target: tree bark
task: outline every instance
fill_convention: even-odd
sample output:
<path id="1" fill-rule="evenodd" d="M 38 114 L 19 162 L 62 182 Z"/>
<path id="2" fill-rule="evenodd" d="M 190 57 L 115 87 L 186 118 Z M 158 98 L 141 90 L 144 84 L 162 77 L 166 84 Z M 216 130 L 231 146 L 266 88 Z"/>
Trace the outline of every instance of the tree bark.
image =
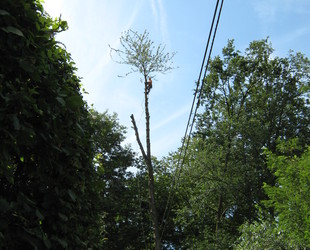
<path id="1" fill-rule="evenodd" d="M 151 158 L 151 154 L 150 133 L 150 118 L 148 106 L 148 93 L 147 78 L 145 77 L 145 97 L 146 131 L 146 153 L 141 142 L 138 131 L 135 121 L 134 116 L 132 115 L 130 116 L 135 132 L 136 138 L 140 148 L 143 157 L 148 170 L 148 176 L 149 198 L 149 204 L 152 221 L 154 229 L 155 247 L 155 250 L 160 250 L 161 248 L 161 244 L 158 219 L 157 211 L 155 203 L 154 178 L 153 169 Z"/>

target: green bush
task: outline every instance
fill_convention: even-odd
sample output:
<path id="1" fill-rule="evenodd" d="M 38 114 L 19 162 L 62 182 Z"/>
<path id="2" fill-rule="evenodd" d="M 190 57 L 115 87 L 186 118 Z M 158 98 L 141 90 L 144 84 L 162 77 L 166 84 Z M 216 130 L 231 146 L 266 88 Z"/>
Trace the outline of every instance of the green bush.
<path id="1" fill-rule="evenodd" d="M 44 11 L 40 1 L 28 0 L 2 0 L 0 6 L 0 160 L 0 247 L 6 249 L 90 249 L 99 248 L 100 240 L 100 231 L 97 202 L 100 188 L 96 184 L 96 173 L 92 163 L 93 155 L 89 114 L 80 92 L 80 80 L 75 74 L 76 69 L 70 57 L 62 44 L 56 42 L 54 35 L 66 29 L 67 23 L 59 19 L 53 20 Z"/>

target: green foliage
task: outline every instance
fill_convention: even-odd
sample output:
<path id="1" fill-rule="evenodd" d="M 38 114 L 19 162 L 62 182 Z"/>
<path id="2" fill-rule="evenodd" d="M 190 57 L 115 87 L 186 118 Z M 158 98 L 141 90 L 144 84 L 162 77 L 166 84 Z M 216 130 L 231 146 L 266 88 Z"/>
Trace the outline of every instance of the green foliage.
<path id="1" fill-rule="evenodd" d="M 220 159 L 225 156 L 223 150 L 213 144 L 205 146 L 203 142 L 199 139 L 194 138 L 191 143 L 188 153 L 188 157 L 180 178 L 180 185 L 179 192 L 183 193 L 183 203 L 177 211 L 176 221 L 180 228 L 183 228 L 183 232 L 186 238 L 183 242 L 185 248 L 191 247 L 199 249 L 229 249 L 230 245 L 233 240 L 232 234 L 236 234 L 235 224 L 234 219 L 237 220 L 239 215 L 236 207 L 242 210 L 241 198 L 245 195 L 238 185 L 237 174 L 230 167 L 225 173 L 221 168 L 225 169 L 225 164 L 221 163 Z M 238 195 L 232 192 L 238 188 Z M 240 200 L 235 199 L 240 197 Z"/>
<path id="2" fill-rule="evenodd" d="M 96 203 L 100 198 L 99 194 L 100 188 L 97 184 L 97 175 L 92 165 L 93 155 L 91 140 L 92 130 L 87 109 L 80 92 L 80 80 L 75 74 L 75 68 L 69 54 L 54 40 L 54 35 L 66 29 L 67 23 L 59 19 L 53 20 L 44 12 L 42 5 L 39 1 L 25 0 L 13 1 L 3 0 L 0 5 L 0 52 L 1 56 L 0 71 L 0 184 L 0 248 L 6 249 L 95 249 L 100 247 L 100 230 L 98 212 L 99 208 Z"/>
<path id="3" fill-rule="evenodd" d="M 154 46 L 154 42 L 149 39 L 149 33 L 145 30 L 141 35 L 137 32 L 132 30 L 128 30 L 123 33 L 120 39 L 120 41 L 122 48 L 118 49 L 111 48 L 111 54 L 116 53 L 119 58 L 117 62 L 122 64 L 126 64 L 131 66 L 130 72 L 127 75 L 131 73 L 138 72 L 144 76 L 144 80 L 149 76 L 153 78 L 153 72 L 164 73 L 170 71 L 174 68 L 172 64 L 172 60 L 176 52 L 168 53 L 164 52 L 165 48 L 166 47 L 160 44 L 156 47 Z"/>
<path id="4" fill-rule="evenodd" d="M 109 249 L 150 249 L 154 248 L 153 241 L 153 231 L 151 218 L 149 212 L 148 175 L 146 166 L 142 157 L 135 157 L 130 148 L 122 146 L 123 141 L 125 138 L 125 128 L 118 124 L 116 115 L 110 115 L 106 113 L 101 114 L 90 109 L 92 120 L 92 125 L 95 131 L 93 138 L 96 154 L 94 161 L 97 171 L 99 175 L 100 183 L 103 187 L 102 194 L 103 199 L 101 203 L 103 219 L 103 240 L 104 238 L 103 247 Z M 154 158 L 152 160 L 154 166 L 155 176 L 155 192 L 158 210 L 160 219 L 162 219 L 168 197 L 168 193 L 171 182 L 171 176 L 163 163 Z M 174 213 L 172 213 L 165 231 L 163 239 L 164 244 L 163 249 L 168 245 L 178 246 L 178 239 L 179 239 L 172 220 Z M 135 174 L 128 171 L 129 166 L 137 169 Z"/>
<path id="5" fill-rule="evenodd" d="M 262 188 L 263 183 L 274 184 L 276 180 L 266 165 L 266 161 L 262 148 L 275 152 L 278 138 L 287 141 L 293 138 L 298 137 L 302 151 L 310 139 L 310 128 L 308 96 L 309 96 L 310 64 L 309 60 L 300 53 L 290 53 L 287 58 L 280 58 L 272 55 L 273 49 L 267 39 L 252 42 L 243 54 L 235 49 L 233 40 L 229 41 L 227 46 L 223 50 L 223 57 L 217 56 L 210 62 L 208 75 L 204 80 L 204 86 L 202 94 L 201 107 L 202 112 L 198 116 L 198 126 L 189 147 L 188 156 L 180 181 L 188 200 L 178 211 L 177 219 L 188 238 L 184 243 L 188 245 L 193 244 L 207 248 L 228 249 L 232 248 L 232 244 L 238 235 L 238 228 L 246 221 L 251 221 L 257 217 L 256 204 L 268 198 Z"/>
<path id="6" fill-rule="evenodd" d="M 133 249 L 143 247 L 143 241 L 137 242 L 143 234 L 140 225 L 141 221 L 139 211 L 139 201 L 137 197 L 137 191 L 136 180 L 132 174 L 127 169 L 134 164 L 133 160 L 134 156 L 130 148 L 122 145 L 125 138 L 125 128 L 118 123 L 116 114 L 110 115 L 106 112 L 102 114 L 90 109 L 92 120 L 92 125 L 95 130 L 93 136 L 93 140 L 96 154 L 94 159 L 94 163 L 96 167 L 102 187 L 102 197 L 100 205 L 102 210 L 103 224 L 103 245 L 104 249 Z"/>
<path id="7" fill-rule="evenodd" d="M 173 159 L 168 157 L 160 161 L 153 156 L 152 161 L 154 168 L 155 194 L 156 206 L 158 209 L 158 219 L 161 231 L 161 235 L 162 249 L 181 249 L 184 236 L 183 232 L 178 228 L 179 224 L 174 221 L 176 214 L 176 209 L 181 205 L 182 195 L 181 193 L 176 193 L 174 189 L 171 186 L 174 180 L 174 176 L 173 169 L 171 169 Z M 148 185 L 148 177 L 147 168 L 141 156 L 136 162 L 135 165 L 139 171 L 132 180 L 132 183 L 136 183 L 137 188 L 135 192 L 138 194 L 140 207 L 138 211 L 139 211 L 141 217 L 140 228 L 144 230 L 141 231 L 141 242 L 145 242 L 145 245 L 142 245 L 140 249 L 151 249 L 155 247 L 152 244 L 153 232 L 151 218 L 149 212 L 149 203 L 148 205 L 149 194 L 147 189 Z M 166 203 L 170 197 L 169 204 Z M 173 195 L 173 199 L 171 199 Z"/>
<path id="8" fill-rule="evenodd" d="M 273 220 L 269 218 L 270 219 L 264 219 L 251 223 L 247 222 L 242 225 L 241 230 L 241 235 L 237 241 L 238 242 L 233 249 L 240 250 L 258 250 L 262 249 L 271 250 L 277 250 L 285 249 L 289 250 L 298 249 L 298 247 L 290 245 L 287 243 L 285 234 L 281 231 Z"/>
<path id="9" fill-rule="evenodd" d="M 265 203 L 269 207 L 274 208 L 279 227 L 282 231 L 286 233 L 287 237 L 286 241 L 293 244 L 304 247 L 310 247 L 310 194 L 310 154 L 309 147 L 299 158 L 294 152 L 297 148 L 295 140 L 288 143 L 279 143 L 277 155 L 267 151 L 268 162 L 268 166 L 276 177 L 276 183 L 273 187 L 265 183 L 264 188 L 269 198 Z"/>
<path id="10" fill-rule="evenodd" d="M 268 168 L 273 172 L 276 177 L 276 181 L 274 186 L 265 184 L 264 187 L 269 199 L 261 202 L 265 205 L 260 209 L 265 213 L 261 213 L 257 221 L 251 223 L 247 222 L 242 225 L 241 230 L 241 234 L 234 249 L 309 249 L 309 208 L 310 204 L 309 193 L 310 168 L 309 161 L 310 163 L 309 147 L 304 153 L 300 153 L 301 149 L 298 140 L 293 139 L 287 142 L 278 142 L 277 147 L 277 153 L 272 153 L 266 149 L 266 153 L 268 161 Z M 299 158 L 296 153 L 300 154 Z"/>
<path id="11" fill-rule="evenodd" d="M 0 154 L 0 249 L 150 249 L 154 247 L 152 221 L 149 212 L 148 174 L 142 158 L 136 158 L 130 148 L 122 145 L 125 138 L 125 128 L 118 124 L 116 115 L 88 110 L 80 92 L 80 82 L 70 55 L 53 37 L 67 28 L 67 23 L 59 18 L 52 20 L 44 11 L 40 1 L 22 0 L 14 1 L 2 0 L 0 6 Z M 273 49 L 267 40 L 253 41 L 243 55 L 236 51 L 232 40 L 223 50 L 223 56 L 212 59 L 202 94 L 203 113 L 199 114 L 197 130 L 193 136 L 177 188 L 169 189 L 174 180 L 177 155 L 172 155 L 162 161 L 152 160 L 154 169 L 155 197 L 162 234 L 162 249 L 233 249 L 233 243 L 240 236 L 235 247 L 239 249 L 299 249 L 310 247 L 309 207 L 310 202 L 309 191 L 309 149 L 305 150 L 310 138 L 309 123 L 309 99 L 310 61 L 303 55 L 290 53 L 287 58 L 279 58 L 272 55 Z M 129 30 L 120 37 L 124 50 L 113 50 L 121 56 L 122 62 L 132 66 L 132 72 L 141 72 L 145 78 L 155 72 L 164 73 L 172 68 L 170 62 L 175 54 L 164 54 L 162 46 L 155 48 L 145 32 L 141 35 Z M 265 200 L 267 215 L 261 216 L 255 206 Z M 132 165 L 139 170 L 135 175 L 127 171 Z M 174 200 L 165 208 L 171 194 Z M 269 153 L 263 154 L 262 148 L 266 148 Z M 169 216 L 162 217 L 168 210 Z M 299 138 L 297 143 L 291 138 Z"/>

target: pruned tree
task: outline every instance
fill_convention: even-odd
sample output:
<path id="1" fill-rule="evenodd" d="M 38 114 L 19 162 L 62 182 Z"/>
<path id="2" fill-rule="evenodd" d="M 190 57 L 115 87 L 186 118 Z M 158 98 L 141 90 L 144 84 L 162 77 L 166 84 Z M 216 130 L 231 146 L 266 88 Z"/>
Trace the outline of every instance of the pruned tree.
<path id="1" fill-rule="evenodd" d="M 168 53 L 165 52 L 165 46 L 161 45 L 155 46 L 153 41 L 149 39 L 149 34 L 146 30 L 141 34 L 132 30 L 128 30 L 121 35 L 120 40 L 121 48 L 117 49 L 110 47 L 112 59 L 114 54 L 118 55 L 117 63 L 129 65 L 131 66 L 130 70 L 125 76 L 136 72 L 142 74 L 142 82 L 144 81 L 145 112 L 146 126 L 146 151 L 144 148 L 139 136 L 138 128 L 137 128 L 133 114 L 130 116 L 131 118 L 137 141 L 139 145 L 143 158 L 148 169 L 149 202 L 151 216 L 153 221 L 155 242 L 155 249 L 161 249 L 159 226 L 154 194 L 154 185 L 153 168 L 151 158 L 150 127 L 150 118 L 148 104 L 148 96 L 150 92 L 151 82 L 148 78 L 156 78 L 156 73 L 160 73 L 164 74 L 174 69 L 172 60 L 176 52 Z"/>

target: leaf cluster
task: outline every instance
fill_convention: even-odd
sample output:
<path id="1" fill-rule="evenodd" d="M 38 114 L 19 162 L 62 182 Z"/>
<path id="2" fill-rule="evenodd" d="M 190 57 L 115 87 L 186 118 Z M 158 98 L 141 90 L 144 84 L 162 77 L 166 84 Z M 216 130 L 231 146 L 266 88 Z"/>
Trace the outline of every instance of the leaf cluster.
<path id="1" fill-rule="evenodd" d="M 172 60 L 176 53 L 175 52 L 169 53 L 165 53 L 165 47 L 161 44 L 155 46 L 153 41 L 149 37 L 149 33 L 145 30 L 141 35 L 137 32 L 132 30 L 127 31 L 123 32 L 120 38 L 120 42 L 121 48 L 119 49 L 114 48 L 110 47 L 110 52 L 113 59 L 113 54 L 117 55 L 116 63 L 125 64 L 131 66 L 130 71 L 126 75 L 137 72 L 143 75 L 145 80 L 149 76 L 153 78 L 153 73 L 161 73 L 163 74 L 169 72 L 174 68 Z"/>
<path id="2" fill-rule="evenodd" d="M 286 241 L 293 244 L 304 247 L 310 247 L 310 223 L 309 219 L 310 199 L 309 193 L 310 169 L 310 158 L 309 147 L 298 157 L 295 153 L 288 154 L 287 152 L 293 149 L 298 149 L 299 145 L 297 140 L 293 140 L 288 143 L 283 142 L 279 142 L 278 147 L 279 150 L 277 154 L 266 151 L 268 159 L 268 166 L 274 174 L 276 178 L 276 182 L 274 186 L 266 184 L 264 185 L 264 189 L 270 199 L 264 202 L 265 205 L 274 209 L 279 227 L 287 236 Z"/>

